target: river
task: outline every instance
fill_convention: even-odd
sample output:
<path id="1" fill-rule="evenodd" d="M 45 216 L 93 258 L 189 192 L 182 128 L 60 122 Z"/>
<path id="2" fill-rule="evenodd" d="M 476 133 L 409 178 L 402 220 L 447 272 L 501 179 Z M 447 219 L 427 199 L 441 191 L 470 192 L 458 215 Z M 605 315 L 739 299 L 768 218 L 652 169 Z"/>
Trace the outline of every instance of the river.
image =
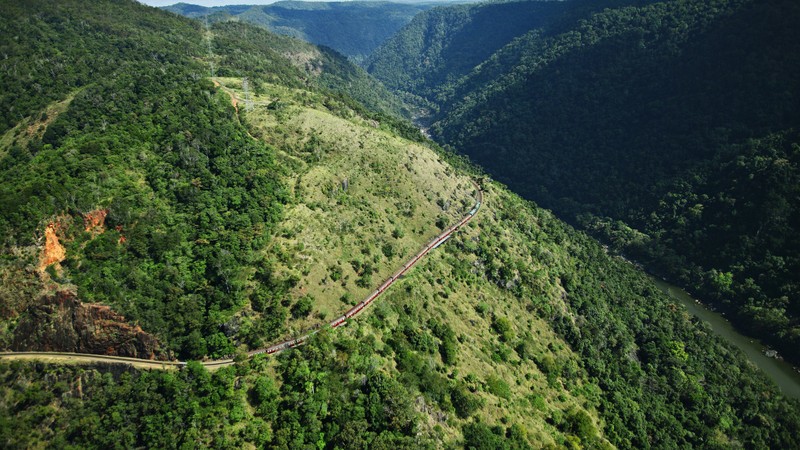
<path id="1" fill-rule="evenodd" d="M 752 362 L 771 378 L 787 397 L 800 399 L 800 374 L 789 364 L 781 360 L 766 356 L 764 352 L 765 348 L 758 340 L 739 334 L 721 314 L 709 310 L 690 296 L 687 292 L 656 277 L 651 277 L 657 286 L 671 297 L 684 305 L 691 314 L 710 324 L 713 332 L 743 351 L 748 358 Z"/>

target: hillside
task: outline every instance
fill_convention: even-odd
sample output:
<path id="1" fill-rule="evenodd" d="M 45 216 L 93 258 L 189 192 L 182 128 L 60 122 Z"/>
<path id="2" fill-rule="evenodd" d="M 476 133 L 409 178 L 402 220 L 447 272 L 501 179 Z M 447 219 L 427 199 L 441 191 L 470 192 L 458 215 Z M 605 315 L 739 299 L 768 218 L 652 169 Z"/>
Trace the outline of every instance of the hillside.
<path id="1" fill-rule="evenodd" d="M 179 3 L 163 8 L 169 11 L 189 17 L 213 22 L 224 21 L 240 21 L 264 27 L 271 31 L 301 39 L 315 44 L 329 47 L 358 62 L 362 61 L 376 48 L 412 19 L 418 13 L 434 6 L 435 2 L 423 3 L 359 2 L 327 2 L 281 1 L 268 5 L 235 5 L 212 7 L 204 7 L 183 3 Z"/>
<path id="2" fill-rule="evenodd" d="M 2 345 L 50 346 L 54 335 L 78 336 L 79 349 L 117 354 L 143 351 L 126 338 L 123 346 L 102 332 L 126 328 L 173 359 L 204 360 L 234 355 L 235 364 L 211 372 L 195 361 L 174 370 L 139 371 L 130 366 L 17 361 L 0 356 L 0 442 L 3 448 L 432 448 L 644 448 L 649 447 L 794 448 L 800 445 L 800 405 L 785 398 L 761 373 L 658 290 L 641 271 L 588 238 L 424 138 L 410 125 L 373 111 L 322 84 L 325 76 L 343 81 L 344 75 L 302 62 L 312 47 L 279 48 L 295 42 L 243 24 L 221 24 L 211 28 L 132 1 L 0 3 L 13 14 L 1 24 L 21 39 L 3 44 L 9 55 L 8 74 L 36 50 L 63 58 L 63 72 L 76 75 L 71 85 L 45 84 L 50 66 L 30 63 L 44 98 L 28 99 L 24 116 L 9 115 L 0 158 Z M 324 326 L 306 346 L 276 355 L 248 358 L 245 352 L 324 323 L 361 300 L 432 237 L 474 208 L 476 181 L 482 187 L 484 204 L 475 218 L 399 280 L 361 316 L 334 330 Z"/>
<path id="3" fill-rule="evenodd" d="M 217 90 L 207 75 L 249 75 L 254 87 L 266 79 L 288 86 L 328 92 L 339 103 L 355 103 L 329 87 L 350 86 L 352 94 L 380 95 L 365 75 L 345 60 L 334 58 L 309 44 L 235 24 L 222 24 L 209 30 L 170 14 L 123 2 L 88 8 L 83 2 L 60 2 L 58 7 L 35 12 L 44 3 L 9 4 L 2 24 L 4 35 L 17 37 L 4 43 L 6 87 L 0 100 L 3 104 L 0 175 L 0 229 L 3 319 L 14 321 L 53 284 L 79 290 L 81 299 L 106 303 L 159 336 L 171 352 L 184 358 L 229 352 L 230 342 L 220 333 L 211 349 L 203 343 L 245 303 L 250 293 L 240 276 L 259 265 L 258 254 L 287 201 L 286 187 L 278 183 L 274 150 L 249 138 L 235 116 L 228 95 Z M 12 340 L 12 324 L 0 339 L 7 346 Z M 135 23 L 116 20 L 121 14 L 142 18 Z"/>
<path id="4" fill-rule="evenodd" d="M 713 1 L 662 1 L 589 12 L 581 21 L 558 20 L 529 30 L 473 67 L 455 82 L 400 87 L 400 95 L 422 95 L 434 103 L 431 130 L 436 139 L 462 151 L 516 190 L 607 241 L 613 248 L 645 263 L 649 269 L 679 282 L 729 314 L 748 332 L 764 338 L 795 363 L 800 342 L 800 265 L 796 227 L 798 215 L 797 97 L 800 87 L 794 75 L 800 65 L 799 42 L 792 25 L 800 16 L 800 9 L 792 2 Z M 424 80 L 411 65 L 403 74 L 389 76 L 391 83 L 410 74 Z M 394 38 L 409 40 L 424 34 L 410 29 Z M 437 64 L 447 68 L 453 63 L 443 57 Z M 449 29 L 461 29 L 456 20 Z"/>
<path id="5" fill-rule="evenodd" d="M 556 20 L 567 11 L 565 2 L 525 1 L 521 2 L 492 2 L 441 7 L 421 13 L 371 54 L 364 64 L 367 71 L 380 80 L 390 89 L 404 96 L 407 101 L 423 108 L 436 108 L 438 93 L 468 73 L 476 66 L 512 40 L 531 29 Z"/>

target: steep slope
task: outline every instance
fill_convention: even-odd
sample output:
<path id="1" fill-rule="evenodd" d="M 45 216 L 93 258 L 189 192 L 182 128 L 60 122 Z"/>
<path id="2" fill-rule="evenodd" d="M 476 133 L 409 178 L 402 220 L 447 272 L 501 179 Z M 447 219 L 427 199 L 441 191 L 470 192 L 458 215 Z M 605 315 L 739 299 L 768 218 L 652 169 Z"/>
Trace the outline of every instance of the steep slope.
<path id="1" fill-rule="evenodd" d="M 786 403 L 758 372 L 661 294 L 641 273 L 624 261 L 607 256 L 598 245 L 495 183 L 483 182 L 485 204 L 477 220 L 426 259 L 364 316 L 332 334 L 324 331 L 306 347 L 267 361 L 261 357 L 210 374 L 193 364 L 175 374 L 141 373 L 112 377 L 93 370 L 26 365 L 2 365 L 7 412 L 17 432 L 0 435 L 10 447 L 65 440 L 99 448 L 114 443 L 171 447 L 187 441 L 211 447 L 251 445 L 349 447 L 361 445 L 421 448 L 454 445 L 519 448 L 567 445 L 639 447 L 671 447 L 709 443 L 721 447 L 796 446 L 797 406 Z M 462 171 L 425 146 L 398 139 L 385 124 L 360 116 L 327 96 L 266 83 L 249 112 L 242 110 L 252 134 L 275 145 L 278 160 L 287 167 L 282 184 L 293 186 L 284 216 L 251 281 L 256 287 L 249 305 L 228 329 L 254 344 L 282 330 L 270 328 L 280 316 L 290 331 L 322 322 L 331 312 L 347 308 L 367 289 L 358 282 L 372 277 L 373 283 L 438 228 L 436 221 L 459 216 L 472 191 Z M 243 95 L 239 79 L 218 79 L 238 97 Z M 43 413 L 52 426 L 37 428 L 30 415 Z M 113 404 L 116 416 L 103 414 L 105 404 Z M 310 307 L 295 307 L 305 299 L 311 298 Z M 180 417 L 195 417 L 195 423 L 185 424 Z M 163 429 L 180 430 L 165 436 Z M 48 403 L 59 407 L 41 410 Z"/>
<path id="2" fill-rule="evenodd" d="M 439 7 L 419 14 L 406 26 L 371 54 L 364 65 L 368 71 L 395 92 L 406 94 L 408 101 L 425 106 L 435 106 L 437 93 L 451 84 L 512 40 L 533 28 L 540 27 L 557 19 L 566 11 L 565 2 L 524 1 L 520 2 L 495 2 Z"/>
<path id="3" fill-rule="evenodd" d="M 420 12 L 432 8 L 435 3 L 347 2 L 312 2 L 282 1 L 267 5 L 232 5 L 206 8 L 195 5 L 180 3 L 165 7 L 169 11 L 189 17 L 212 21 L 240 21 L 262 26 L 274 32 L 302 39 L 315 44 L 330 47 L 356 61 L 361 61 L 381 44 Z"/>
<path id="4" fill-rule="evenodd" d="M 491 56 L 455 84 L 428 86 L 439 94 L 432 132 L 439 140 L 463 151 L 517 190 L 603 237 L 617 249 L 644 261 L 650 268 L 702 293 L 703 297 L 734 314 L 740 324 L 794 359 L 800 336 L 800 261 L 797 257 L 800 246 L 794 224 L 798 223 L 796 127 L 799 112 L 796 99 L 800 88 L 794 75 L 800 66 L 799 42 L 792 26 L 800 11 L 793 2 L 722 1 L 718 2 L 666 1 L 638 6 L 627 6 L 594 13 L 570 26 L 559 25 L 530 31 Z"/>
<path id="5" fill-rule="evenodd" d="M 407 107 L 382 85 L 360 68 L 332 49 L 313 45 L 300 40 L 275 34 L 258 28 L 235 22 L 223 22 L 214 25 L 211 29 L 214 33 L 206 55 L 220 69 L 214 71 L 214 75 L 231 76 L 246 73 L 272 81 L 279 80 L 282 84 L 286 84 L 287 72 L 298 72 L 302 74 L 299 78 L 306 88 L 320 88 L 338 93 L 340 97 L 352 98 L 371 110 L 399 117 L 408 116 Z M 289 85 L 298 86 L 294 80 Z"/>
<path id="6" fill-rule="evenodd" d="M 4 257 L 0 263 L 4 281 L 2 290 L 3 346 L 11 345 L 15 324 L 27 308 L 46 299 L 42 291 L 76 290 L 83 301 L 104 303 L 159 337 L 169 350 L 184 358 L 229 354 L 233 346 L 219 328 L 246 303 L 251 291 L 245 285 L 287 197 L 285 187 L 278 182 L 273 150 L 251 139 L 238 121 L 227 94 L 220 92 L 207 77 L 212 72 L 250 77 L 254 84 L 261 79 L 313 90 L 329 91 L 329 86 L 355 87 L 354 92 L 378 93 L 366 76 L 343 58 L 303 42 L 234 24 L 222 24 L 208 31 L 195 22 L 129 2 L 109 2 L 90 6 L 71 0 L 52 7 L 46 2 L 5 2 L 2 23 L 5 36 L 17 37 L 3 42 L 5 86 L 1 99 L 4 123 L 0 167 L 0 239 Z M 103 233 L 85 226 L 89 212 L 105 210 Z M 43 255 L 39 247 L 51 243 L 60 255 Z M 354 102 L 337 93 L 338 102 Z"/>
<path id="7" fill-rule="evenodd" d="M 64 35 L 124 49 L 134 44 L 114 41 L 102 12 L 118 19 L 122 35 L 159 19 L 165 26 L 152 29 L 141 61 L 106 75 L 105 85 L 93 81 L 46 111 L 63 111 L 50 123 L 36 112 L 21 120 L 47 127 L 43 134 L 25 132 L 2 158 L 3 226 L 3 280 L 34 280 L 12 285 L 15 299 L 48 284 L 72 287 L 80 298 L 101 302 L 135 321 L 183 359 L 235 355 L 236 365 L 210 373 L 194 361 L 175 371 L 137 371 L 120 366 L 68 366 L 0 361 L 0 444 L 5 448 L 55 447 L 388 448 L 694 447 L 798 447 L 798 402 L 789 402 L 738 354 L 708 333 L 626 261 L 610 256 L 596 243 L 424 139 L 408 125 L 370 111 L 338 93 L 307 86 L 318 79 L 297 54 L 279 55 L 265 31 L 234 24 L 207 30 L 132 2 L 97 2 L 99 11 L 65 0 L 53 12 L 88 34 Z M 320 323 L 352 305 L 428 239 L 473 207 L 474 180 L 482 184 L 484 205 L 475 219 L 423 260 L 358 319 L 334 330 L 323 328 L 307 346 L 272 357 L 247 358 L 244 351 Z M 165 54 L 175 67 L 147 60 L 174 32 L 200 47 L 199 54 Z M 47 232 L 56 261 L 39 274 L 33 261 L 43 243 L 32 236 Z M 41 18 L 51 2 L 27 4 L 15 22 Z M 14 333 L 19 316 L 3 319 L 4 333 Z M 26 305 L 26 331 L 35 316 Z"/>
<path id="8" fill-rule="evenodd" d="M 625 448 L 713 445 L 719 447 L 795 447 L 798 428 L 797 404 L 787 404 L 757 371 L 665 297 L 634 266 L 605 254 L 600 246 L 495 183 L 483 183 L 486 205 L 476 221 L 429 257 L 362 318 L 333 333 L 323 331 L 308 346 L 269 360 L 261 358 L 210 374 L 192 364 L 177 374 L 141 373 L 114 378 L 86 369 L 1 364 L 8 416 L 33 429 L 1 435 L 15 446 L 62 439 L 99 447 L 114 442 L 171 447 L 189 441 L 212 447 L 267 445 L 294 448 L 320 443 L 323 447 L 382 446 L 423 448 L 453 445 L 522 448 L 561 445 L 608 447 L 604 440 Z M 279 158 L 294 169 L 298 182 L 283 231 L 279 231 L 270 272 L 279 280 L 286 271 L 296 271 L 295 289 L 314 295 L 315 323 L 341 295 L 340 284 L 350 284 L 358 276 L 343 263 L 341 277 L 320 259 L 347 260 L 349 254 L 387 262 L 398 259 L 377 252 L 390 229 L 384 220 L 395 219 L 402 235 L 390 241 L 402 255 L 412 232 L 402 215 L 382 215 L 387 206 L 364 210 L 358 206 L 377 195 L 369 181 L 348 175 L 349 189 L 337 191 L 341 162 L 368 159 L 355 141 L 345 147 L 326 148 L 320 155 L 293 144 L 312 123 L 323 140 L 331 133 L 359 130 L 367 149 L 372 138 L 395 139 L 355 116 L 348 124 L 318 108 L 293 102 L 304 94 L 266 85 L 264 91 L 287 100 L 286 110 L 253 121 L 253 131 L 287 143 Z M 464 185 L 464 177 L 428 149 L 407 143 L 414 162 L 409 166 L 430 183 L 428 168 L 442 180 Z M 347 234 L 324 232 L 329 226 L 355 219 L 360 223 Z M 372 177 L 392 181 L 417 173 L 379 170 Z M 415 198 L 434 189 L 401 191 L 390 198 Z M 37 428 L 31 414 L 45 414 L 52 426 Z M 102 413 L 105 404 L 113 404 L 119 420 Z M 419 205 L 436 211 L 438 195 Z M 389 144 L 381 157 L 400 157 Z M 250 313 L 240 322 L 244 328 L 257 314 Z M 364 161 L 367 166 L 380 165 L 384 158 Z M 195 417 L 195 423 L 185 425 L 180 417 Z M 354 300 L 343 296 L 341 309 Z M 164 437 L 161 429 L 179 430 Z M 39 405 L 59 405 L 43 412 Z"/>

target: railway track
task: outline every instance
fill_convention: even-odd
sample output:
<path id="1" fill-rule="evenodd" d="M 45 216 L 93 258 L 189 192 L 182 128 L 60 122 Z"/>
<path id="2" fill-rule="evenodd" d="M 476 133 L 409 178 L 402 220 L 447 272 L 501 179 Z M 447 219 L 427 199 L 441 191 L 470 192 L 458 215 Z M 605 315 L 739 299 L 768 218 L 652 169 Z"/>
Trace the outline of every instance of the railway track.
<path id="1" fill-rule="evenodd" d="M 483 203 L 483 193 L 477 183 L 471 181 L 476 190 L 476 204 L 460 221 L 445 230 L 426 244 L 402 266 L 381 284 L 376 290 L 372 292 L 363 300 L 340 316 L 325 325 L 333 329 L 345 325 L 347 321 L 360 315 L 376 300 L 432 250 L 440 246 L 452 236 L 455 232 L 468 223 L 476 216 Z M 32 360 L 67 363 L 106 363 L 127 364 L 139 368 L 167 370 L 182 367 L 187 363 L 183 361 L 160 361 L 127 357 L 63 352 L 0 352 L 0 359 L 11 360 Z M 307 340 L 320 331 L 323 326 L 319 326 L 299 336 L 276 343 L 268 347 L 249 351 L 247 356 L 252 357 L 259 354 L 266 354 L 270 355 L 303 345 Z M 201 361 L 199 362 L 210 369 L 228 366 L 234 364 L 234 360 L 229 358 L 215 360 Z"/>

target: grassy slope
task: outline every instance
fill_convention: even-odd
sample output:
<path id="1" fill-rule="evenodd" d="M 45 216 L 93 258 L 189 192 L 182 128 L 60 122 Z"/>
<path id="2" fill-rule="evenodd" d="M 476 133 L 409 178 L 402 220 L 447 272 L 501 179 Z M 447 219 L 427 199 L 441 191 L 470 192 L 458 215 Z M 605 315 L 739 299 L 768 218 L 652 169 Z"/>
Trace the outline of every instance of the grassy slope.
<path id="1" fill-rule="evenodd" d="M 473 389 L 486 403 L 477 415 L 488 424 L 522 424 L 533 443 L 564 443 L 578 433 L 569 425 L 580 409 L 590 410 L 593 425 L 582 438 L 587 445 L 602 445 L 603 420 L 612 420 L 614 439 L 619 445 L 681 445 L 704 436 L 719 445 L 735 445 L 752 431 L 734 416 L 751 414 L 752 402 L 730 417 L 727 407 L 708 404 L 735 394 L 730 380 L 709 376 L 724 367 L 737 367 L 738 374 L 758 385 L 751 390 L 764 392 L 763 377 L 748 369 L 725 346 L 692 323 L 691 318 L 663 296 L 633 268 L 604 254 L 596 244 L 559 223 L 551 214 L 531 206 L 498 185 L 486 184 L 485 206 L 477 220 L 422 263 L 375 305 L 372 311 L 346 329 L 342 338 L 366 342 L 385 359 L 378 365 L 421 392 L 431 405 L 422 411 L 427 423 L 444 427 L 444 441 L 457 438 L 464 423 L 451 414 L 442 422 L 441 413 L 447 414 L 447 401 L 437 397 L 435 379 L 424 379 L 407 360 L 401 343 L 407 339 L 433 372 Z M 267 86 L 262 97 L 254 99 L 254 111 L 244 113 L 252 133 L 277 147 L 284 165 L 293 168 L 285 183 L 294 187 L 293 201 L 268 253 L 279 274 L 294 274 L 299 280 L 290 296 L 312 295 L 316 316 L 289 325 L 296 330 L 331 317 L 363 297 L 404 259 L 382 255 L 381 248 L 387 242 L 395 245 L 398 255 L 408 254 L 438 231 L 432 222 L 442 214 L 438 199 L 451 199 L 450 222 L 472 205 L 472 192 L 464 177 L 424 146 L 393 138 L 369 121 L 323 97 Z M 443 345 L 435 324 L 446 324 L 458 340 L 457 362 L 450 362 L 424 344 L 429 340 Z M 372 283 L 359 288 L 352 260 L 375 263 Z M 723 427 L 673 417 L 678 411 L 690 418 L 709 410 L 718 407 Z M 682 362 L 665 359 L 675 345 L 688 351 Z M 416 205 L 412 218 L 404 216 L 404 200 Z M 665 381 L 665 374 L 680 373 L 688 382 Z M 701 394 L 693 390 L 704 376 L 709 384 Z M 666 383 L 661 394 L 641 388 Z M 390 239 L 395 228 L 403 231 L 400 239 Z M 499 385 L 493 377 L 509 383 L 507 392 Z M 346 194 L 341 189 L 342 179 L 350 181 Z M 607 412 L 601 420 L 595 411 L 601 407 Z M 339 266 L 342 278 L 332 280 Z M 784 408 L 780 402 L 764 408 Z M 684 403 L 692 395 L 694 404 Z"/>
<path id="2" fill-rule="evenodd" d="M 398 138 L 356 114 L 347 119 L 334 115 L 322 105 L 322 98 L 268 84 L 262 96 L 253 97 L 254 109 L 246 114 L 251 133 L 278 147 L 285 165 L 293 167 L 284 184 L 294 186 L 293 199 L 267 252 L 281 276 L 296 275 L 301 279 L 291 293 L 293 299 L 310 294 L 314 299 L 314 312 L 310 317 L 288 323 L 291 330 L 300 330 L 337 316 L 362 299 L 440 230 L 434 222 L 441 217 L 450 225 L 474 206 L 474 189 L 466 176 L 455 170 L 430 148 Z M 484 391 L 480 395 L 486 402 L 484 417 L 490 424 L 503 420 L 521 424 L 531 433 L 532 442 L 549 443 L 560 433 L 545 421 L 553 410 L 565 411 L 581 405 L 592 408 L 583 391 L 587 379 L 579 377 L 565 389 L 559 382 L 549 386 L 547 378 L 532 360 L 524 360 L 513 354 L 504 362 L 493 358 L 499 344 L 497 332 L 492 331 L 493 315 L 510 319 L 527 317 L 513 326 L 514 336 L 531 336 L 536 355 L 578 365 L 577 358 L 544 320 L 530 316 L 515 293 L 473 273 L 454 269 L 455 260 L 465 257 L 464 264 L 480 266 L 475 255 L 445 252 L 445 248 L 464 241 L 479 240 L 482 233 L 507 234 L 497 214 L 508 194 L 490 187 L 485 206 L 474 226 L 436 251 L 378 301 L 372 312 L 343 332 L 356 336 L 373 335 L 380 349 L 408 316 L 416 317 L 422 333 L 431 318 L 450 325 L 459 338 L 459 363 L 447 370 L 439 357 L 430 354 L 431 363 L 461 379 L 472 373 L 478 391 L 486 390 L 486 380 L 492 375 L 510 382 L 511 399 L 505 399 Z M 350 262 L 355 260 L 374 263 L 375 269 L 370 285 L 356 285 L 359 276 Z M 459 437 L 458 422 L 444 424 L 448 439 Z M 221 80 L 241 97 L 238 79 Z M 438 409 L 433 404 L 427 423 L 436 425 Z M 381 250 L 386 243 L 394 247 L 394 255 L 388 258 Z M 538 394 L 544 399 L 545 408 L 535 406 L 531 399 Z M 279 112 L 267 109 L 266 105 L 280 98 Z M 555 300 L 562 298 L 558 287 L 546 295 Z M 341 268 L 341 280 L 330 279 L 335 267 Z M 389 369 L 396 364 L 391 357 L 382 362 Z M 346 192 L 340 187 L 343 179 L 350 181 Z M 532 270 L 543 267 L 527 258 Z M 447 212 L 439 205 L 444 202 L 450 202 Z M 393 237 L 394 230 L 400 230 L 402 237 Z"/>
<path id="3" fill-rule="evenodd" d="M 69 95 L 66 99 L 52 103 L 43 109 L 37 117 L 30 116 L 23 119 L 12 128 L 6 131 L 0 138 L 0 159 L 5 156 L 9 148 L 15 143 L 21 146 L 26 146 L 32 141 L 41 140 L 48 126 L 62 113 L 65 112 L 75 95 Z"/>
<path id="4" fill-rule="evenodd" d="M 44 287 L 35 271 L 42 242 L 35 240 L 52 218 L 68 214 L 73 225 L 61 241 L 68 246 L 61 288 L 77 287 L 83 301 L 105 303 L 160 337 L 177 351 L 188 348 L 179 341 L 194 333 L 193 342 L 221 331 L 221 326 L 245 305 L 249 291 L 241 289 L 260 262 L 251 260 L 268 225 L 262 214 L 267 209 L 277 214 L 264 190 L 277 176 L 267 162 L 273 151 L 246 137 L 224 93 L 215 92 L 207 76 L 213 66 L 218 74 L 268 78 L 278 84 L 326 92 L 360 92 L 382 104 L 387 104 L 376 82 L 336 52 L 243 24 L 220 24 L 207 30 L 199 23 L 133 2 L 86 3 L 74 0 L 53 5 L 48 2 L 5 3 L 0 28 L 17 37 L 0 43 L 8 58 L 0 69 L 4 74 L 2 137 L 0 141 L 0 279 L 11 280 L 0 285 L 0 345 L 7 348 L 16 320 Z M 125 230 L 125 240 L 81 234 L 82 213 L 109 207 L 108 226 Z M 227 354 L 231 347 L 218 339 L 223 348 L 216 352 L 197 346 L 193 355 L 183 352 L 181 358 Z M 233 245 L 227 250 L 219 238 Z"/>
<path id="5" fill-rule="evenodd" d="M 296 38 L 274 33 L 250 24 L 235 22 L 204 23 L 206 31 L 207 49 L 201 57 L 208 63 L 213 63 L 216 76 L 248 76 L 266 79 L 282 85 L 332 91 L 354 99 L 371 110 L 400 117 L 408 114 L 404 105 L 380 83 L 337 51 L 327 47 L 320 47 Z M 303 76 L 301 83 L 286 78 L 296 76 L 300 72 Z M 189 21 L 199 27 L 201 22 Z"/>
<path id="6" fill-rule="evenodd" d="M 597 386 L 588 381 L 587 373 L 581 371 L 574 379 L 561 378 L 549 379 L 544 366 L 544 360 L 558 361 L 560 365 L 580 365 L 578 357 L 554 331 L 546 320 L 529 314 L 525 299 L 479 275 L 466 271 L 481 265 L 479 257 L 462 250 L 465 243 L 480 240 L 483 233 L 505 234 L 513 242 L 498 217 L 498 210 L 506 206 L 503 192 L 490 187 L 482 216 L 439 252 L 434 253 L 388 296 L 385 303 L 377 306 L 370 323 L 382 340 L 392 336 L 398 325 L 409 315 L 419 317 L 423 323 L 432 319 L 447 323 L 459 338 L 459 361 L 451 371 L 454 377 L 474 386 L 486 403 L 479 416 L 490 425 L 505 423 L 519 424 L 529 431 L 531 441 L 544 447 L 561 439 L 562 435 L 552 420 L 553 414 L 561 414 L 575 407 L 589 409 L 595 423 L 601 423 L 594 408 L 598 406 L 591 394 L 597 390 Z M 489 383 L 494 376 L 510 384 L 508 397 L 493 393 Z M 492 326 L 498 318 L 508 319 L 512 325 L 511 332 L 503 338 Z M 510 348 L 520 342 L 525 342 L 534 357 L 521 356 Z M 543 294 L 556 304 L 560 296 L 558 286 L 548 286 L 549 292 Z M 524 255 L 517 253 L 514 257 L 527 260 Z"/>
<path id="7" fill-rule="evenodd" d="M 244 101 L 238 104 L 252 135 L 278 148 L 278 158 L 286 168 L 284 183 L 292 188 L 292 198 L 264 256 L 272 263 L 277 277 L 298 276 L 299 282 L 289 295 L 292 300 L 308 294 L 314 297 L 314 312 L 308 317 L 286 321 L 290 332 L 322 322 L 321 315 L 331 318 L 362 298 L 439 231 L 438 218 L 452 224 L 474 205 L 474 189 L 468 179 L 427 146 L 400 139 L 379 123 L 361 117 L 323 95 L 266 84 L 262 94 L 254 97 L 254 109 L 246 113 Z M 485 403 L 478 414 L 488 425 L 516 424 L 526 430 L 527 441 L 538 447 L 566 442 L 567 432 L 553 418 L 585 410 L 599 429 L 603 421 L 597 416 L 597 386 L 589 381 L 577 357 L 543 319 L 531 316 L 517 290 L 482 276 L 483 260 L 460 248 L 480 240 L 485 233 L 503 237 L 503 251 L 529 264 L 531 270 L 545 268 L 512 244 L 516 237 L 501 222 L 510 194 L 493 186 L 487 186 L 486 206 L 473 224 L 433 253 L 383 297 L 364 317 L 337 331 L 333 341 L 370 343 L 378 355 L 372 364 L 390 377 L 405 380 L 414 397 L 421 435 L 443 446 L 463 440 L 462 427 L 471 421 L 454 415 L 447 396 L 439 398 L 436 390 L 424 383 L 461 383 Z M 396 341 L 411 333 L 424 342 L 411 350 L 432 374 L 420 381 L 396 354 Z M 457 362 L 446 363 L 436 350 L 439 339 L 434 337 L 431 322 L 447 324 L 458 339 Z M 84 379 L 87 391 L 97 388 L 98 375 L 89 369 L 59 369 L 59 373 L 71 373 L 59 389 L 76 389 L 75 379 Z M 549 361 L 578 370 L 569 379 L 545 374 L 536 362 Z M 359 287 L 352 261 L 371 262 L 376 270 L 369 283 Z M 53 400 L 56 407 L 39 414 L 64 414 L 84 403 L 75 399 Z M 541 295 L 556 303 L 564 301 L 561 287 L 541 282 Z M 38 380 L 24 364 L 5 374 L 13 379 Z M 57 439 L 59 434 L 42 428 L 21 443 Z M 25 417 L 30 402 L 11 400 L 13 416 Z M 221 77 L 220 81 L 242 98 L 240 80 Z M 502 337 L 492 326 L 501 316 L 512 324 Z M 525 340 L 530 355 L 521 358 L 511 347 Z M 279 371 L 280 359 L 270 359 L 260 373 Z M 336 282 L 330 280 L 333 266 L 342 267 L 342 278 Z M 8 398 L 15 399 L 21 387 L 4 386 Z M 387 257 L 382 249 L 385 243 L 393 245 L 393 256 Z M 250 386 L 257 373 L 242 378 L 243 386 Z M 341 179 L 350 182 L 347 191 L 341 190 Z M 277 110 L 266 106 L 279 98 Z M 242 315 L 246 318 L 256 313 L 246 308 Z M 224 433 L 232 433 L 242 427 L 234 425 Z M 450 202 L 447 212 L 439 205 Z"/>
<path id="8" fill-rule="evenodd" d="M 286 216 L 272 245 L 275 254 L 295 254 L 282 265 L 281 271 L 302 274 L 302 280 L 292 293 L 296 296 L 310 294 L 318 300 L 315 304 L 329 317 L 341 310 L 340 297 L 348 291 L 357 302 L 390 274 L 421 246 L 440 231 L 435 222 L 441 217 L 450 225 L 474 206 L 473 189 L 464 176 L 457 177 L 439 157 L 423 146 L 405 141 L 357 116 L 349 120 L 331 114 L 320 104 L 305 106 L 301 91 L 291 91 L 270 85 L 263 96 L 254 97 L 254 103 L 280 97 L 282 111 L 272 115 L 262 106 L 247 114 L 254 136 L 262 137 L 280 149 L 279 154 L 296 165 L 284 182 L 293 188 L 295 202 L 286 210 Z M 352 264 L 354 260 L 371 263 L 375 268 L 371 283 L 356 285 L 357 274 Z M 336 282 L 330 279 L 333 266 L 340 267 L 342 280 Z"/>

